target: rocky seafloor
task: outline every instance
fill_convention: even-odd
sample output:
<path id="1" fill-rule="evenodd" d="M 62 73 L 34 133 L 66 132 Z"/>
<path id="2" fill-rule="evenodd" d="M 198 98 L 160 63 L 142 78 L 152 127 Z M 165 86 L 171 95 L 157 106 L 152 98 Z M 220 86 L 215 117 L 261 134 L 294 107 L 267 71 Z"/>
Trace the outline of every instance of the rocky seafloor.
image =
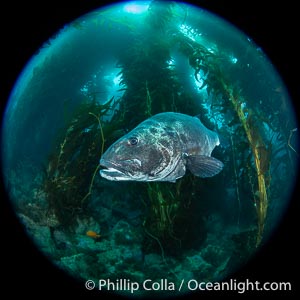
<path id="1" fill-rule="evenodd" d="M 119 280 L 121 279 L 141 283 L 148 279 L 152 282 L 159 282 L 164 278 L 179 285 L 181 280 L 214 281 L 224 279 L 237 269 L 241 262 L 244 263 L 250 256 L 249 248 L 244 238 L 250 231 L 240 229 L 233 226 L 225 226 L 221 217 L 216 214 L 206 219 L 206 236 L 202 243 L 196 247 L 187 248 L 178 255 L 170 255 L 159 247 L 145 251 L 143 243 L 146 233 L 142 223 L 144 218 L 142 209 L 133 205 L 124 193 L 122 197 L 117 198 L 110 188 L 98 193 L 96 188 L 89 205 L 90 215 L 83 213 L 77 215 L 76 221 L 71 230 L 61 225 L 53 213 L 49 212 L 46 196 L 41 188 L 41 178 L 40 173 L 26 184 L 13 174 L 11 178 L 15 184 L 10 196 L 14 199 L 17 214 L 26 229 L 29 237 L 33 239 L 39 250 L 43 253 L 58 267 L 64 270 L 70 275 L 84 282 L 88 279 L 97 282 L 101 279 Z M 88 234 L 88 232 L 96 233 L 95 237 Z M 115 194 L 123 191 L 115 190 Z"/>

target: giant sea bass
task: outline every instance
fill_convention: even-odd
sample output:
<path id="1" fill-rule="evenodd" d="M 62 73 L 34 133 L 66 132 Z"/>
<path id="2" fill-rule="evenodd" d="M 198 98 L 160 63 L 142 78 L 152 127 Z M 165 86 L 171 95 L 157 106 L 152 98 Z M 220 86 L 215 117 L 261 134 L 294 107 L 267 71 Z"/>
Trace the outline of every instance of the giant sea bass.
<path id="1" fill-rule="evenodd" d="M 144 121 L 109 147 L 100 160 L 100 165 L 104 168 L 100 171 L 100 175 L 108 180 L 121 181 L 165 181 L 174 182 L 185 175 L 187 169 L 196 176 L 203 177 L 211 177 L 219 173 L 223 167 L 223 163 L 217 159 L 211 156 L 213 149 L 220 144 L 218 135 L 204 126 L 198 117 L 194 117 L 179 113 L 167 112 L 155 115 Z"/>

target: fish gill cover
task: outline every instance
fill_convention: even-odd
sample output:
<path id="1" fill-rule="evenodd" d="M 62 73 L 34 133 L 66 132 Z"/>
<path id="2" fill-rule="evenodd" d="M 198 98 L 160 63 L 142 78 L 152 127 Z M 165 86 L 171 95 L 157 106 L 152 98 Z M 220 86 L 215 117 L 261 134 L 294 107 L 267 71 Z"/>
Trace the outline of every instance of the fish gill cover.
<path id="1" fill-rule="evenodd" d="M 126 278 L 134 282 L 142 282 L 149 277 L 153 282 L 165 278 L 177 285 L 182 278 L 203 281 L 222 280 L 246 263 L 275 228 L 287 204 L 297 172 L 298 132 L 290 100 L 283 83 L 263 52 L 251 40 L 222 20 L 204 10 L 179 2 L 123 2 L 97 10 L 69 24 L 45 44 L 27 66 L 11 94 L 5 116 L 3 132 L 3 167 L 7 189 L 18 216 L 41 251 L 58 266 L 80 280 L 108 278 L 113 281 Z M 144 121 L 158 114 L 172 112 L 199 117 L 206 128 L 217 133 L 220 138 L 220 145 L 214 149 L 212 155 L 224 164 L 222 172 L 211 178 L 200 178 L 187 171 L 185 176 L 173 182 L 111 182 L 101 177 L 99 160 L 110 146 Z M 150 294 L 145 291 L 138 291 L 138 295 Z"/>

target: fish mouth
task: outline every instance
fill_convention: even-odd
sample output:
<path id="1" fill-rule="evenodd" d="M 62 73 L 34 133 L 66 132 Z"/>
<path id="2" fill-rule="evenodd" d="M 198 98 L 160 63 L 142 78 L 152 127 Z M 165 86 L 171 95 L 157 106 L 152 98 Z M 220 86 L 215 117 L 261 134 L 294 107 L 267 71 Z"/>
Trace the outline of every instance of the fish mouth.
<path id="1" fill-rule="evenodd" d="M 127 176 L 125 169 L 121 166 L 115 163 L 102 159 L 100 161 L 100 166 L 104 168 L 100 170 L 100 173 L 101 177 L 105 178 L 105 179 L 118 181 L 125 180 L 130 180 L 131 178 L 128 174 Z"/>

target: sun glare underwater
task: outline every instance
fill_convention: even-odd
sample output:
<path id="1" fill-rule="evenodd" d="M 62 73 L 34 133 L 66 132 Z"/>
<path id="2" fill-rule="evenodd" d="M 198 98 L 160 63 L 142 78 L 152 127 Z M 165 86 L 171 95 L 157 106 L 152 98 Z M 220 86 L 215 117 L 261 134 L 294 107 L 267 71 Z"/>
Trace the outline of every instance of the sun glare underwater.
<path id="1" fill-rule="evenodd" d="M 151 1 L 119 2 L 118 3 L 98 9 L 66 25 L 54 36 L 49 39 L 30 60 L 15 84 L 6 108 L 2 129 L 2 155 L 3 175 L 8 195 L 20 221 L 40 251 L 59 268 L 80 281 L 92 280 L 98 284 L 100 279 L 107 280 L 119 287 L 115 293 L 130 296 L 175 296 L 191 292 L 187 282 L 218 282 L 242 267 L 270 237 L 276 228 L 289 203 L 297 175 L 298 138 L 297 123 L 293 106 L 283 82 L 264 52 L 247 36 L 222 19 L 200 8 L 181 2 Z M 183 121 L 204 125 L 202 140 L 210 146 L 209 151 L 202 151 L 200 157 L 187 151 L 190 140 L 179 146 L 175 139 L 182 139 L 192 132 L 191 125 L 179 128 L 174 113 L 184 114 Z M 184 171 L 169 180 L 156 180 L 176 157 L 175 167 L 181 166 Z M 144 171 L 144 179 L 138 182 L 136 174 L 147 165 L 140 157 L 153 161 L 158 157 L 158 172 Z M 155 134 L 155 139 L 145 135 L 130 136 L 130 131 L 146 120 L 142 127 L 145 132 Z M 131 159 L 113 145 L 117 140 L 126 142 L 124 147 L 130 147 Z M 169 117 L 159 121 L 165 124 L 148 122 L 160 113 Z M 116 157 L 126 162 L 127 180 L 121 180 L 126 168 L 115 162 Z M 113 157 L 106 169 L 103 162 L 108 157 Z M 132 283 L 137 283 L 139 288 L 132 294 Z M 101 289 L 107 290 L 109 284 L 105 280 Z M 178 291 L 183 278 L 185 283 Z"/>

